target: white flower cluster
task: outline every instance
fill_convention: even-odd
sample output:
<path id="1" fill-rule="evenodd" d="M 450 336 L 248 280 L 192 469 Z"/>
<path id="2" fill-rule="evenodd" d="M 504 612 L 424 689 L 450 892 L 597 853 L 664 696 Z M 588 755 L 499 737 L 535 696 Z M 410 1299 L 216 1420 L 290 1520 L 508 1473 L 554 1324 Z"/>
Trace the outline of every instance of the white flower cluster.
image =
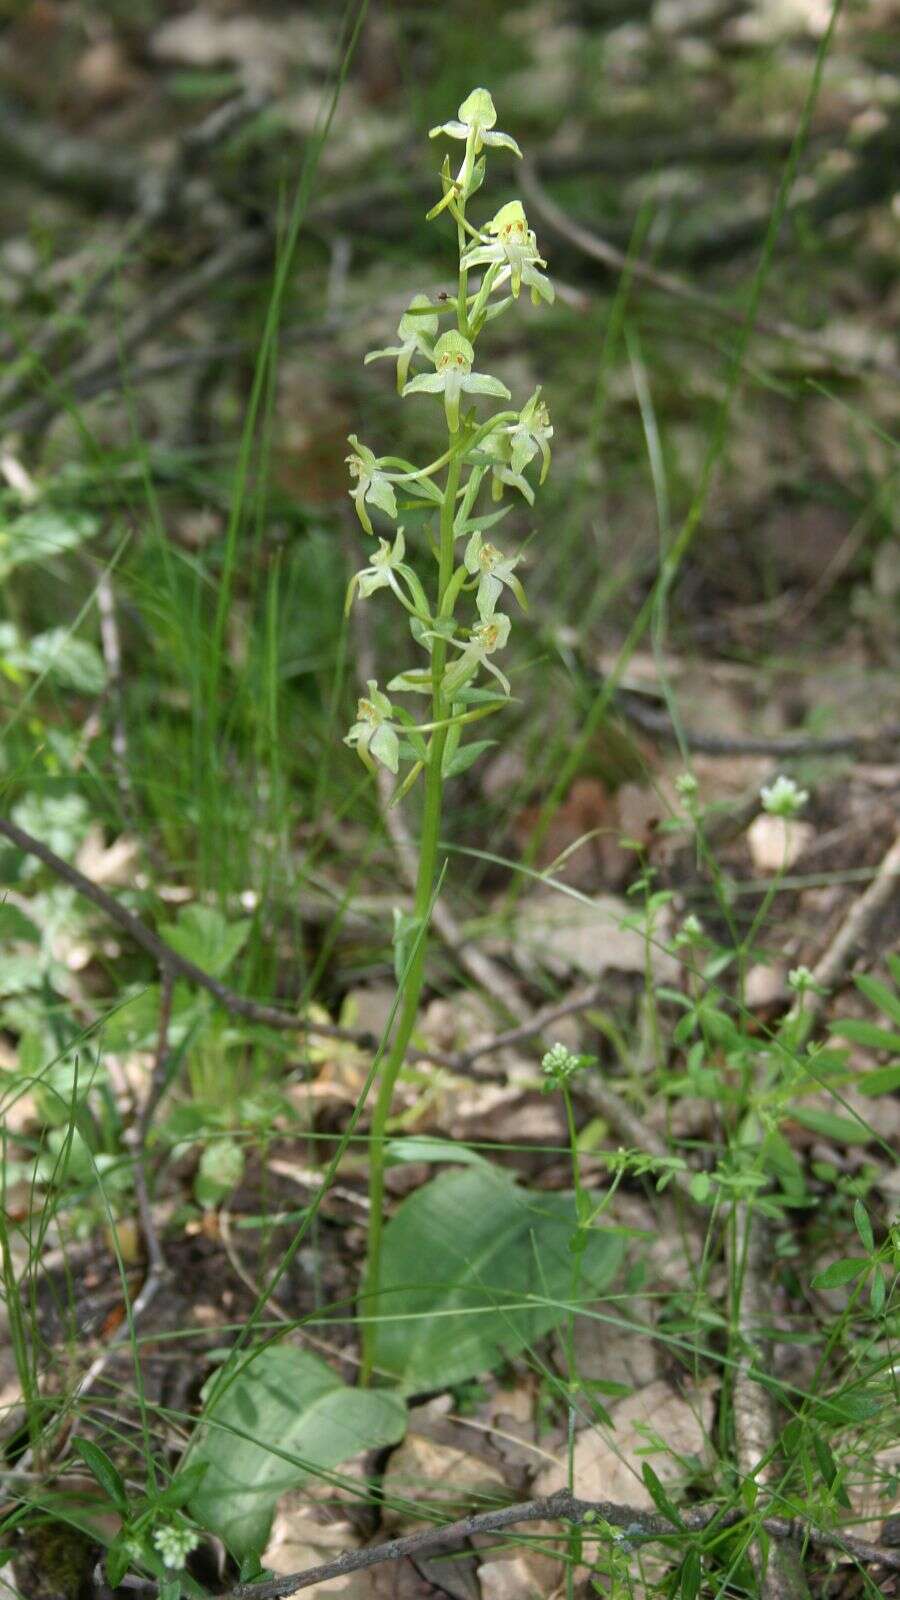
<path id="1" fill-rule="evenodd" d="M 542 1057 L 542 1069 L 546 1079 L 545 1089 L 562 1088 L 581 1070 L 590 1063 L 591 1058 L 574 1053 L 561 1043 L 557 1042 Z"/>
<path id="2" fill-rule="evenodd" d="M 171 1570 L 179 1570 L 183 1568 L 186 1558 L 199 1545 L 199 1536 L 186 1525 L 166 1524 L 156 1528 L 152 1535 L 152 1542 L 162 1558 L 164 1566 Z"/>
<path id="3" fill-rule="evenodd" d="M 761 787 L 760 794 L 763 810 L 768 814 L 788 819 L 796 817 L 809 800 L 809 792 L 799 788 L 793 780 L 781 774 L 771 785 Z"/>

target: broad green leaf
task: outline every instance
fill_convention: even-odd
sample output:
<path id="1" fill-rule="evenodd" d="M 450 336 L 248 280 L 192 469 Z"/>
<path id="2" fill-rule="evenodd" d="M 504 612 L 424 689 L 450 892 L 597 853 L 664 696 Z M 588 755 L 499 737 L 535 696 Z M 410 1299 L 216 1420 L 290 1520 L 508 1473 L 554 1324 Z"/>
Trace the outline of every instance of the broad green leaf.
<path id="1" fill-rule="evenodd" d="M 386 1146 L 386 1166 L 412 1162 L 444 1162 L 464 1166 L 491 1166 L 480 1153 L 461 1143 L 426 1135 L 413 1135 L 399 1139 L 392 1139 Z"/>
<path id="2" fill-rule="evenodd" d="M 875 1096 L 891 1092 L 900 1086 L 900 1060 L 883 1068 L 864 1075 L 857 1083 L 858 1091 L 867 1096 Z"/>
<path id="3" fill-rule="evenodd" d="M 117 1589 L 133 1563 L 132 1537 L 129 1530 L 118 1535 L 107 1551 L 105 1559 L 105 1567 L 107 1580 L 111 1588 Z"/>
<path id="4" fill-rule="evenodd" d="M 40 943 L 40 931 L 19 908 L 5 900 L 0 905 L 0 944 L 7 941 Z"/>
<path id="5" fill-rule="evenodd" d="M 207 1463 L 198 1461 L 183 1470 L 179 1470 L 166 1489 L 153 1499 L 154 1507 L 166 1509 L 177 1509 L 183 1507 L 197 1492 L 208 1469 Z"/>
<path id="6" fill-rule="evenodd" d="M 160 1006 L 160 987 L 155 984 L 134 986 L 120 990 L 120 1001 L 103 1021 L 101 1037 L 103 1048 L 115 1053 L 139 1049 L 154 1049 L 158 1041 Z M 202 1003 L 186 985 L 178 984 L 175 989 L 169 1032 L 169 1045 L 173 1046 L 182 1042 L 189 1031 L 204 1015 Z"/>
<path id="7" fill-rule="evenodd" d="M 870 1254 L 874 1249 L 874 1237 L 871 1222 L 865 1206 L 858 1197 L 854 1202 L 853 1211 L 854 1221 L 863 1246 Z"/>
<path id="8" fill-rule="evenodd" d="M 699 1592 L 702 1576 L 702 1559 L 699 1547 L 695 1545 L 690 1547 L 685 1556 L 681 1572 L 681 1594 L 682 1600 L 695 1600 Z"/>
<path id="9" fill-rule="evenodd" d="M 900 1034 L 866 1021 L 858 1019 L 836 1019 L 830 1026 L 830 1030 L 838 1035 L 873 1049 L 883 1050 L 900 1051 Z"/>
<path id="10" fill-rule="evenodd" d="M 220 977 L 225 973 L 243 947 L 250 930 L 250 920 L 245 919 L 229 924 L 221 912 L 215 908 L 193 903 L 181 910 L 177 923 L 160 927 L 160 935 L 180 954 L 214 976 Z"/>
<path id="11" fill-rule="evenodd" d="M 492 748 L 497 742 L 493 740 L 478 740 L 466 745 L 456 751 L 452 758 L 444 765 L 443 776 L 448 779 L 460 775 L 469 769 L 487 749 Z"/>
<path id="12" fill-rule="evenodd" d="M 645 1461 L 642 1466 L 642 1477 L 646 1488 L 658 1510 L 673 1523 L 675 1527 L 680 1529 L 684 1526 L 681 1516 L 649 1462 Z"/>
<path id="13" fill-rule="evenodd" d="M 9 652 L 7 660 L 14 666 L 35 674 L 45 675 L 65 686 L 87 694 L 99 694 L 106 685 L 106 671 L 102 657 L 92 642 L 75 637 L 66 627 L 59 627 L 33 637 L 23 646 Z"/>
<path id="14" fill-rule="evenodd" d="M 240 1145 L 230 1139 L 220 1139 L 209 1142 L 203 1150 L 194 1184 L 194 1194 L 199 1204 L 205 1209 L 212 1209 L 231 1194 L 241 1180 L 244 1170 L 244 1152 Z"/>
<path id="15" fill-rule="evenodd" d="M 855 1121 L 828 1111 L 802 1106 L 794 1106 L 791 1110 L 791 1116 L 796 1122 L 821 1136 L 843 1144 L 858 1145 L 866 1145 L 874 1136 L 873 1130 L 869 1129 L 860 1121 Z"/>
<path id="16" fill-rule="evenodd" d="M 76 792 L 58 794 L 27 794 L 13 807 L 12 818 L 19 826 L 45 843 L 57 854 L 65 858 L 73 858 L 86 835 L 92 819 L 86 799 Z M 27 858 L 22 876 L 31 876 L 45 870 L 34 858 Z"/>
<path id="17" fill-rule="evenodd" d="M 869 1394 L 864 1391 L 848 1392 L 813 1400 L 809 1404 L 809 1414 L 812 1419 L 833 1423 L 862 1423 L 884 1410 L 884 1397 Z"/>
<path id="18" fill-rule="evenodd" d="M 128 1499 L 125 1483 L 115 1465 L 103 1450 L 93 1442 L 77 1436 L 73 1441 L 73 1447 L 113 1504 L 120 1512 L 127 1513 Z"/>
<path id="19" fill-rule="evenodd" d="M 391 1392 L 347 1388 L 325 1362 L 308 1352 L 288 1346 L 267 1346 L 243 1369 L 206 1413 L 189 1464 L 208 1463 L 204 1479 L 189 1503 L 194 1518 L 220 1536 L 239 1559 L 265 1547 L 277 1498 L 319 1471 L 329 1471 L 362 1451 L 398 1442 L 406 1428 L 406 1409 L 402 1400 Z M 207 1387 L 214 1393 L 222 1378 L 217 1376 Z"/>
<path id="20" fill-rule="evenodd" d="M 98 532 L 99 522 L 93 515 L 84 512 L 60 511 L 45 508 L 32 510 L 17 518 L 11 525 L 0 527 L 0 581 L 16 567 L 31 562 L 51 559 L 78 546 Z"/>
<path id="21" fill-rule="evenodd" d="M 384 1232 L 382 1262 L 382 1315 L 374 1341 L 375 1366 L 407 1392 L 447 1387 L 492 1370 L 504 1355 L 516 1354 L 567 1317 L 574 1265 L 568 1244 L 577 1226 L 572 1195 L 526 1192 L 491 1169 L 479 1167 L 442 1174 L 406 1198 Z M 623 1258 L 622 1237 L 591 1229 L 580 1262 L 580 1295 L 587 1301 L 608 1288 Z"/>
<path id="22" fill-rule="evenodd" d="M 819 1289 L 830 1289 L 844 1286 L 853 1281 L 865 1270 L 868 1264 L 865 1259 L 855 1258 L 843 1258 L 834 1262 L 812 1278 L 811 1287 Z"/>
<path id="23" fill-rule="evenodd" d="M 855 978 L 856 987 L 880 1010 L 900 1027 L 900 994 L 896 993 L 885 983 L 869 975 L 860 975 Z"/>

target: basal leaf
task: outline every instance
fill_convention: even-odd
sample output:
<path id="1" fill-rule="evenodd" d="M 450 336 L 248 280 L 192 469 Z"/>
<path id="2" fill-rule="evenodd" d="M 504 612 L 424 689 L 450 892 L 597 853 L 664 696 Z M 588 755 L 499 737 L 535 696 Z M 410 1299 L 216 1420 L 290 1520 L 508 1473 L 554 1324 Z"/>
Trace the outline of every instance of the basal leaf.
<path id="1" fill-rule="evenodd" d="M 575 1206 L 571 1195 L 527 1192 L 494 1171 L 481 1166 L 442 1174 L 406 1198 L 384 1232 L 381 1283 L 383 1320 L 378 1323 L 374 1344 L 375 1366 L 407 1392 L 446 1387 L 492 1370 L 502 1358 L 529 1346 L 567 1316 L 574 1263 L 568 1244 L 576 1228 Z M 580 1261 L 580 1296 L 594 1299 L 610 1285 L 623 1257 L 623 1241 L 619 1235 L 590 1229 Z"/>
<path id="2" fill-rule="evenodd" d="M 406 1413 L 403 1401 L 391 1392 L 347 1388 L 325 1362 L 308 1352 L 289 1346 L 267 1346 L 238 1374 L 206 1412 L 189 1465 L 208 1464 L 202 1482 L 190 1500 L 190 1511 L 201 1524 L 219 1535 L 238 1559 L 264 1549 L 278 1497 L 318 1471 L 330 1470 L 362 1451 L 397 1442 L 405 1431 Z"/>
<path id="3" fill-rule="evenodd" d="M 220 977 L 227 971 L 246 941 L 250 928 L 249 918 L 229 924 L 217 908 L 192 903 L 182 909 L 176 923 L 163 926 L 160 930 L 161 936 L 180 954 L 214 976 Z"/>
<path id="4" fill-rule="evenodd" d="M 31 562 L 47 560 L 75 548 L 95 534 L 99 526 L 98 519 L 89 513 L 41 508 L 26 512 L 8 526 L 0 527 L 0 580 L 16 567 Z"/>

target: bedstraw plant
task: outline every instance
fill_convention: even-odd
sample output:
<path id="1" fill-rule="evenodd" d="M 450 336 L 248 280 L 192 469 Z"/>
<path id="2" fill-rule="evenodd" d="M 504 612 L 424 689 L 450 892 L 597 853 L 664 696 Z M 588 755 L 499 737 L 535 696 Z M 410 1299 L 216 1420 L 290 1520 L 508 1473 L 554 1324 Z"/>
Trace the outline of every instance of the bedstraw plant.
<path id="1" fill-rule="evenodd" d="M 422 468 L 394 455 L 378 455 L 351 434 L 351 493 L 362 528 L 378 545 L 348 587 L 348 605 L 383 589 L 404 609 L 409 633 L 424 662 L 394 675 L 384 690 L 370 680 L 346 739 L 372 771 L 378 762 L 399 780 L 391 803 L 404 797 L 422 776 L 424 789 L 413 912 L 397 920 L 396 965 L 403 992 L 397 1028 L 380 1074 L 372 1125 L 370 1179 L 371 1206 L 365 1291 L 364 1372 L 371 1376 L 373 1316 L 377 1315 L 380 1277 L 385 1132 L 396 1083 L 416 1022 L 424 975 L 429 920 L 438 885 L 438 844 L 445 782 L 466 769 L 486 747 L 481 740 L 464 741 L 471 725 L 503 707 L 511 687 L 496 658 L 508 643 L 512 621 L 504 607 L 510 594 L 523 609 L 527 602 L 516 570 L 520 558 L 486 537 L 511 508 L 501 503 L 508 488 L 533 505 L 534 487 L 528 472 L 543 482 L 549 468 L 552 425 L 539 387 L 519 409 L 499 409 L 487 418 L 478 415 L 481 400 L 512 401 L 506 384 L 476 366 L 476 347 L 486 326 L 518 304 L 524 284 L 534 304 L 553 301 L 553 289 L 521 202 L 509 199 L 488 221 L 474 223 L 468 209 L 484 183 L 487 150 L 494 147 L 521 157 L 516 141 L 495 129 L 496 111 L 489 91 L 477 87 L 459 107 L 458 119 L 431 130 L 431 138 L 447 137 L 465 146 L 455 177 L 448 156 L 441 170 L 442 195 L 428 219 L 455 225 L 458 255 L 456 293 L 414 297 L 399 325 L 396 344 L 368 353 L 366 361 L 395 360 L 398 391 L 404 397 L 432 396 L 440 402 L 447 442 L 435 460 Z M 415 561 L 399 518 L 404 509 L 431 531 L 423 541 L 422 561 Z M 429 713 L 419 721 L 393 696 L 424 696 Z M 389 537 L 376 532 L 375 515 L 391 525 Z M 427 567 L 431 578 L 423 582 L 416 567 Z"/>

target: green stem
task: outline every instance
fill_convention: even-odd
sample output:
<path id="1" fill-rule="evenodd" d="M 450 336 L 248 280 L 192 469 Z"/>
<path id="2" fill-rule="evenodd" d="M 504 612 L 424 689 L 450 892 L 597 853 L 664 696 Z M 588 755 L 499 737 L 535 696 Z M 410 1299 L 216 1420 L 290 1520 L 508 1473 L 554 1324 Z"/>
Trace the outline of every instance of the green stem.
<path id="1" fill-rule="evenodd" d="M 417 945 L 405 978 L 403 1001 L 394 1041 L 381 1073 L 371 1128 L 369 1196 L 370 1210 L 364 1304 L 361 1381 L 368 1385 L 373 1375 L 376 1322 L 380 1289 L 383 1222 L 385 1136 L 396 1084 L 416 1022 L 424 978 L 429 918 L 435 886 L 443 791 L 443 757 L 448 731 L 446 724 L 435 729 L 430 743 L 413 914 L 421 923 Z M 455 454 L 449 462 L 441 509 L 438 591 L 438 614 L 453 573 L 454 559 L 454 514 L 462 461 L 461 454 Z M 446 660 L 446 641 L 436 636 L 432 650 L 432 722 L 443 723 L 445 718 L 441 686 Z"/>

